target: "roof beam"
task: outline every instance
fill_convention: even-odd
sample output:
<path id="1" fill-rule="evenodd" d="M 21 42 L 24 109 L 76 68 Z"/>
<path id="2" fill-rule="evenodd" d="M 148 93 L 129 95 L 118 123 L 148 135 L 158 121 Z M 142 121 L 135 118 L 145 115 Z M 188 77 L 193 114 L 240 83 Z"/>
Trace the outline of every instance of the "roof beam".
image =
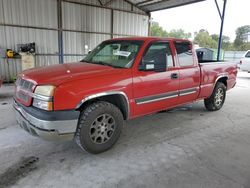
<path id="1" fill-rule="evenodd" d="M 147 0 L 134 4 L 137 6 L 142 5 L 142 4 L 154 1 L 155 0 Z"/>
<path id="2" fill-rule="evenodd" d="M 148 4 L 139 6 L 143 9 L 143 10 L 147 12 L 151 12 L 161 10 L 172 8 L 173 8 L 186 5 L 195 3 L 203 1 L 206 1 L 204 0 L 178 0 L 180 1 L 176 0 L 161 0 L 163 1 L 152 2 Z"/>
<path id="3" fill-rule="evenodd" d="M 111 0 L 109 1 L 102 5 L 105 6 L 103 7 L 107 6 L 113 2 L 115 0 Z"/>
<path id="4" fill-rule="evenodd" d="M 142 7 L 140 7 L 134 3 L 133 3 L 129 0 L 123 0 L 128 3 L 132 6 L 133 6 L 145 12 L 143 9 L 140 8 Z"/>
<path id="5" fill-rule="evenodd" d="M 102 7 L 103 5 L 103 4 L 101 0 L 98 0 L 99 3 Z"/>

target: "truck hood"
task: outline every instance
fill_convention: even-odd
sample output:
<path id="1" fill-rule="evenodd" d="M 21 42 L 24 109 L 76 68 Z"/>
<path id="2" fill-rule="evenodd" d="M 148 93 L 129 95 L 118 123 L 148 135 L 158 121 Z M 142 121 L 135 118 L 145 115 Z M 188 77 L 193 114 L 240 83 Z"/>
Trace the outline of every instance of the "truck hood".
<path id="1" fill-rule="evenodd" d="M 57 86 L 63 83 L 74 80 L 91 78 L 92 77 L 98 77 L 111 74 L 119 74 L 121 73 L 123 69 L 120 69 L 102 65 L 93 64 L 81 62 L 77 62 L 79 63 L 72 63 L 60 64 L 43 67 L 31 69 L 24 71 L 21 76 L 25 79 L 33 82 L 37 85 L 42 85 L 49 84 Z"/>

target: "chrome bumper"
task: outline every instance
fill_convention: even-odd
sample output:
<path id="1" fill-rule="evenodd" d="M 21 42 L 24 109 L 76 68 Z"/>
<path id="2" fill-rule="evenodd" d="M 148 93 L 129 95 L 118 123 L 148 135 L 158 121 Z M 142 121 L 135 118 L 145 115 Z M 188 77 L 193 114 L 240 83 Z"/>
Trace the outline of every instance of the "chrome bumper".
<path id="1" fill-rule="evenodd" d="M 14 101 L 13 108 L 14 106 L 17 121 L 20 126 L 21 127 L 26 131 L 31 134 L 31 135 L 40 137 L 46 140 L 56 141 L 61 140 L 72 140 L 74 136 L 76 129 L 78 120 L 69 120 L 51 121 L 47 121 L 39 119 L 26 112 L 25 110 Z"/>

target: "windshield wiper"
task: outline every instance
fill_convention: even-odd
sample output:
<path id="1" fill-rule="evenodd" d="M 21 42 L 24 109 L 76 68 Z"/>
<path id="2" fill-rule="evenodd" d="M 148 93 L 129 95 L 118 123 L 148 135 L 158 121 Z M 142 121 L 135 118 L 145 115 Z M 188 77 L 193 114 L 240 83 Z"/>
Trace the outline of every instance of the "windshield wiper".
<path id="1" fill-rule="evenodd" d="M 100 65 L 109 66 L 115 68 L 124 68 L 126 67 L 122 67 L 115 65 L 111 64 L 101 61 L 92 61 L 84 60 L 84 59 L 80 61 L 83 62 L 94 64 L 98 64 Z"/>
<path id="2" fill-rule="evenodd" d="M 125 67 L 121 67 L 116 65 L 111 64 L 101 61 L 96 61 L 91 63 L 98 64 L 106 66 L 109 66 L 115 68 L 123 68 Z"/>
<path id="3" fill-rule="evenodd" d="M 82 59 L 80 62 L 93 63 L 95 62 L 93 62 L 88 60 Z"/>

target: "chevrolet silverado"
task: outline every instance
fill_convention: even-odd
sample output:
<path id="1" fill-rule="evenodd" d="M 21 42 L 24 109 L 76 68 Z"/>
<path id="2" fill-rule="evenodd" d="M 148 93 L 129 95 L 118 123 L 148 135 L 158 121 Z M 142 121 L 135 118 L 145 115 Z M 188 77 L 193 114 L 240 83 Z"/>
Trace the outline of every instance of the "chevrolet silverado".
<path id="1" fill-rule="evenodd" d="M 27 70 L 20 74 L 16 82 L 14 101 L 14 107 L 18 124 L 30 134 L 49 140 L 74 140 L 83 149 L 91 153 L 99 153 L 110 149 L 117 141 L 121 133 L 124 121 L 199 100 L 203 100 L 207 110 L 214 111 L 221 109 L 226 97 L 226 91 L 234 87 L 236 83 L 237 67 L 236 63 L 224 62 L 198 62 L 196 54 L 192 43 L 188 40 L 168 38 L 142 37 L 124 38 L 107 40 L 101 43 L 80 62 L 61 64 Z"/>

